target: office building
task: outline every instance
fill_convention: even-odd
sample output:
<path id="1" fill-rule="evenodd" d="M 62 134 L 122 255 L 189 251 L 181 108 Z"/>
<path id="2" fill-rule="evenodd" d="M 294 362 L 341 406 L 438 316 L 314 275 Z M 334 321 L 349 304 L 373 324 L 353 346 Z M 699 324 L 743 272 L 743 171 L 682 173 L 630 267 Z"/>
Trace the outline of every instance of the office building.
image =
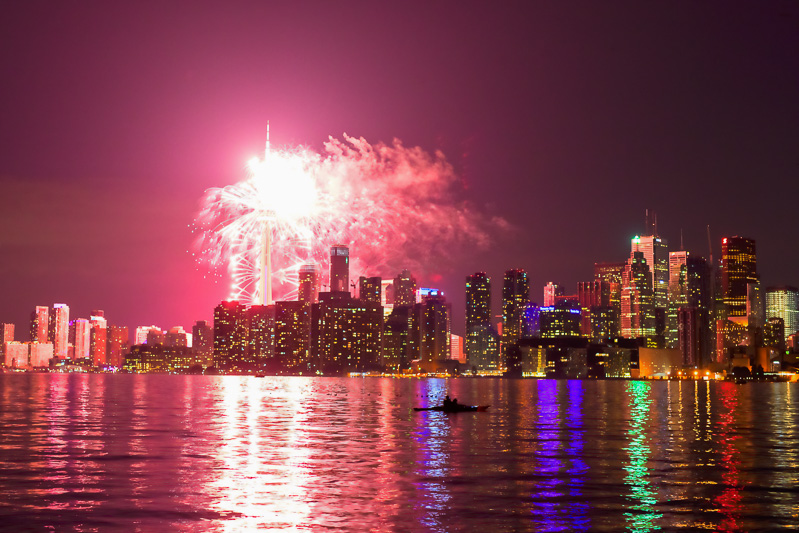
<path id="1" fill-rule="evenodd" d="M 792 286 L 776 286 L 766 288 L 766 318 L 782 318 L 784 327 L 784 340 L 799 331 L 799 289 Z"/>
<path id="2" fill-rule="evenodd" d="M 255 361 L 248 349 L 248 335 L 249 325 L 247 308 L 237 301 L 222 301 L 214 310 L 214 365 L 219 369 L 226 372 L 251 372 L 256 369 Z"/>
<path id="3" fill-rule="evenodd" d="M 407 305 L 413 305 L 417 303 L 416 298 L 417 286 L 416 279 L 414 278 L 409 270 L 403 270 L 394 280 L 393 286 L 394 288 L 394 306 Z"/>
<path id="4" fill-rule="evenodd" d="M 52 311 L 53 333 L 52 339 L 54 347 L 54 356 L 65 360 L 68 355 L 69 321 L 69 307 L 65 304 L 54 304 Z"/>
<path id="5" fill-rule="evenodd" d="M 621 328 L 621 335 L 626 338 L 646 338 L 651 343 L 656 334 L 655 323 L 655 316 L 654 295 L 651 284 L 653 279 L 643 252 L 634 251 L 622 275 Z"/>
<path id="6" fill-rule="evenodd" d="M 662 335 L 666 327 L 666 316 L 668 305 L 669 271 L 669 258 L 667 242 L 655 235 L 637 236 L 631 240 L 631 253 L 641 252 L 649 268 L 650 272 L 655 319 L 655 330 L 657 335 Z"/>
<path id="7" fill-rule="evenodd" d="M 31 315 L 30 338 L 30 342 L 48 343 L 49 318 L 49 308 L 46 306 L 36 306 Z"/>
<path id="8" fill-rule="evenodd" d="M 107 328 L 107 361 L 109 365 L 121 369 L 124 365 L 126 355 L 129 349 L 129 329 L 125 326 L 119 326 L 109 325 Z"/>
<path id="9" fill-rule="evenodd" d="M 552 282 L 548 282 L 548 284 L 544 288 L 544 296 L 543 300 L 544 302 L 543 307 L 550 307 L 554 306 L 556 301 L 556 297 L 565 295 L 565 288 Z"/>
<path id="10" fill-rule="evenodd" d="M 467 359 L 470 363 L 484 358 L 484 354 L 479 353 L 480 348 L 485 349 L 489 346 L 481 337 L 489 334 L 491 322 L 491 285 L 490 278 L 482 271 L 466 277 L 466 304 L 465 315 L 466 327 L 465 350 Z"/>
<path id="11" fill-rule="evenodd" d="M 200 364 L 205 368 L 213 365 L 213 328 L 209 322 L 204 320 L 200 320 L 195 322 L 192 328 L 193 344 L 193 349 L 198 358 Z"/>
<path id="12" fill-rule="evenodd" d="M 521 269 L 513 269 L 505 272 L 503 283 L 503 292 L 502 309 L 503 313 L 502 332 L 503 352 L 511 345 L 516 343 L 521 337 L 524 312 L 529 301 L 529 281 L 527 272 Z"/>
<path id="13" fill-rule="evenodd" d="M 759 280 L 756 266 L 756 245 L 754 240 L 736 236 L 722 238 L 722 260 L 721 265 L 723 300 L 726 308 L 728 318 L 747 317 L 747 306 L 748 284 Z"/>
<path id="14" fill-rule="evenodd" d="M 451 351 L 451 306 L 439 291 L 426 294 L 420 303 L 414 305 L 410 323 L 411 337 L 411 350 L 415 359 L 419 359 L 419 368 L 429 372 L 433 372 L 448 369 L 448 362 Z"/>
<path id="15" fill-rule="evenodd" d="M 274 351 L 278 366 L 285 371 L 293 373 L 310 372 L 311 328 L 311 304 L 303 301 L 278 301 L 275 306 L 274 331 L 275 329 Z"/>
<path id="16" fill-rule="evenodd" d="M 92 315 L 90 318 L 90 356 L 93 366 L 98 367 L 103 366 L 107 364 L 107 322 L 103 315 Z"/>

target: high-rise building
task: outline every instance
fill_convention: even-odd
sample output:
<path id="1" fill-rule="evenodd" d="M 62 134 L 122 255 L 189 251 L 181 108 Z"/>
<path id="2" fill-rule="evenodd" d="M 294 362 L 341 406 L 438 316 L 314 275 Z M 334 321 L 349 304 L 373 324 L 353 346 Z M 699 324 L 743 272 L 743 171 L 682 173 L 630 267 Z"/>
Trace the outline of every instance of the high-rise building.
<path id="1" fill-rule="evenodd" d="M 55 357 L 65 359 L 68 355 L 69 314 L 69 307 L 65 304 L 54 304 L 53 309 L 53 318 L 54 330 L 53 335 L 54 353 Z"/>
<path id="2" fill-rule="evenodd" d="M 513 269 L 505 272 L 503 283 L 503 297 L 502 304 L 503 316 L 502 331 L 503 353 L 511 345 L 517 342 L 521 337 L 524 311 L 529 301 L 529 281 L 527 272 L 522 269 Z"/>
<path id="3" fill-rule="evenodd" d="M 641 252 L 650 270 L 655 318 L 655 326 L 656 334 L 663 334 L 666 326 L 666 314 L 668 306 L 669 266 L 669 258 L 667 242 L 654 234 L 645 236 L 635 236 L 631 242 L 631 252 Z"/>
<path id="4" fill-rule="evenodd" d="M 298 300 L 309 303 L 314 303 L 318 302 L 318 294 L 320 291 L 320 286 L 318 266 L 312 263 L 301 265 L 299 272 Z"/>
<path id="5" fill-rule="evenodd" d="M 49 315 L 49 308 L 46 306 L 36 306 L 31 315 L 30 338 L 31 342 L 48 343 Z"/>
<path id="6" fill-rule="evenodd" d="M 678 346 L 683 356 L 683 366 L 690 367 L 696 367 L 701 365 L 700 350 L 700 324 L 697 307 L 681 306 L 677 312 L 678 334 Z"/>
<path id="7" fill-rule="evenodd" d="M 312 307 L 311 337 L 312 341 L 312 361 L 314 366 L 328 374 L 335 374 L 345 372 L 359 372 L 378 368 L 381 357 L 381 341 L 383 321 L 383 315 L 381 305 L 352 298 L 348 292 L 322 292 L 320 296 L 320 301 Z"/>
<path id="8" fill-rule="evenodd" d="M 202 320 L 198 320 L 192 328 L 193 342 L 193 349 L 197 356 L 203 367 L 208 367 L 213 365 L 213 344 L 214 340 L 213 333 L 213 328 L 208 321 Z"/>
<path id="9" fill-rule="evenodd" d="M 330 250 L 330 288 L 331 292 L 350 292 L 349 281 L 349 248 L 345 245 L 333 245 Z"/>
<path id="10" fill-rule="evenodd" d="M 190 333 L 186 332 L 182 326 L 175 326 L 164 332 L 164 346 L 169 347 L 185 347 L 192 348 L 192 338 Z"/>
<path id="11" fill-rule="evenodd" d="M 669 289 L 669 295 L 671 300 L 679 300 L 684 286 L 686 266 L 689 254 L 687 251 L 675 251 L 669 253 L 669 281 L 668 285 Z"/>
<path id="12" fill-rule="evenodd" d="M 248 354 L 253 360 L 257 369 L 266 369 L 274 371 L 276 367 L 269 368 L 269 363 L 275 355 L 275 343 L 276 331 L 275 318 L 277 302 L 271 305 L 252 305 L 247 309 L 248 325 L 247 349 Z M 309 306 L 311 304 L 303 301 L 295 302 Z"/>
<path id="13" fill-rule="evenodd" d="M 723 237 L 722 242 L 722 260 L 721 265 L 723 298 L 727 311 L 728 317 L 747 317 L 747 296 L 749 283 L 758 281 L 756 262 L 756 245 L 755 240 L 736 236 L 734 237 Z"/>
<path id="14" fill-rule="evenodd" d="M 765 300 L 760 281 L 756 280 L 747 284 L 747 297 L 746 301 L 747 319 L 748 326 L 755 329 L 763 327 L 767 318 L 766 315 Z"/>
<path id="15" fill-rule="evenodd" d="M 606 281 L 594 280 L 596 281 L 582 282 L 578 282 L 578 302 L 580 310 L 581 320 L 581 335 L 587 337 L 591 337 L 593 331 L 591 310 L 594 308 L 603 308 L 611 306 L 611 284 Z"/>
<path id="16" fill-rule="evenodd" d="M 126 355 L 129 350 L 129 329 L 125 326 L 119 326 L 109 325 L 107 328 L 107 359 L 109 365 L 121 369 L 124 365 Z"/>
<path id="17" fill-rule="evenodd" d="M 776 286 L 766 288 L 766 311 L 767 319 L 777 317 L 783 320 L 785 342 L 791 334 L 792 335 L 799 331 L 799 289 L 792 286 Z"/>
<path id="18" fill-rule="evenodd" d="M 541 329 L 541 338 L 579 337 L 581 332 L 581 321 L 580 316 L 581 312 L 579 307 L 565 304 L 546 307 L 541 307 L 540 311 Z"/>
<path id="19" fill-rule="evenodd" d="M 367 301 L 372 303 L 381 304 L 382 298 L 381 292 L 382 288 L 382 281 L 380 277 L 369 277 L 361 276 L 359 279 L 359 291 L 358 295 L 359 299 Z"/>
<path id="20" fill-rule="evenodd" d="M 384 325 L 383 338 L 383 365 L 387 371 L 396 372 L 410 367 L 411 356 L 410 352 L 409 323 L 411 319 L 412 306 L 394 306 Z"/>
<path id="21" fill-rule="evenodd" d="M 416 302 L 416 297 L 417 285 L 416 280 L 412 275 L 410 271 L 406 269 L 401 272 L 394 280 L 393 286 L 394 288 L 394 306 L 409 305 L 414 305 Z"/>
<path id="22" fill-rule="evenodd" d="M 275 305 L 275 355 L 281 368 L 294 372 L 309 371 L 311 340 L 311 304 L 301 301 L 278 301 Z"/>
<path id="23" fill-rule="evenodd" d="M 565 293 L 565 288 L 552 282 L 548 282 L 548 284 L 544 288 L 544 307 L 550 307 L 555 305 L 556 299 L 559 296 L 563 296 Z"/>
<path id="24" fill-rule="evenodd" d="M 90 318 L 90 356 L 93 366 L 97 367 L 102 366 L 107 364 L 107 322 L 103 315 L 92 315 Z"/>
<path id="25" fill-rule="evenodd" d="M 414 305 L 411 321 L 412 349 L 416 359 L 420 359 L 420 368 L 430 372 L 446 367 L 445 361 L 449 360 L 451 349 L 451 306 L 440 291 L 424 296 L 421 302 Z"/>
<path id="26" fill-rule="evenodd" d="M 491 320 L 491 282 L 486 273 L 478 272 L 466 278 L 466 327 L 465 350 L 467 359 L 472 365 L 472 361 L 482 360 L 488 354 L 480 354 L 479 349 L 488 349 L 488 344 L 480 337 L 489 335 Z"/>
<path id="27" fill-rule="evenodd" d="M 540 337 L 541 326 L 540 317 L 540 306 L 533 302 L 530 302 L 526 304 L 523 315 L 522 324 L 522 332 L 521 336 L 527 338 Z"/>
<path id="28" fill-rule="evenodd" d="M 0 363 L 1 365 L 4 359 L 5 349 L 5 343 L 14 341 L 15 325 L 10 323 L 2 323 L 0 326 Z"/>
<path id="29" fill-rule="evenodd" d="M 621 335 L 626 338 L 645 338 L 651 341 L 656 334 L 654 296 L 652 288 L 652 276 L 645 258 L 643 252 L 635 251 L 631 255 L 622 277 L 622 298 Z"/>
<path id="30" fill-rule="evenodd" d="M 89 320 L 80 318 L 74 321 L 75 336 L 74 347 L 74 359 L 87 359 L 90 357 L 91 337 L 91 325 Z"/>
<path id="31" fill-rule="evenodd" d="M 248 348 L 248 332 L 249 328 L 247 308 L 237 301 L 222 301 L 214 310 L 214 365 L 221 370 L 231 372 L 250 372 L 256 367 L 254 359 L 250 354 Z"/>

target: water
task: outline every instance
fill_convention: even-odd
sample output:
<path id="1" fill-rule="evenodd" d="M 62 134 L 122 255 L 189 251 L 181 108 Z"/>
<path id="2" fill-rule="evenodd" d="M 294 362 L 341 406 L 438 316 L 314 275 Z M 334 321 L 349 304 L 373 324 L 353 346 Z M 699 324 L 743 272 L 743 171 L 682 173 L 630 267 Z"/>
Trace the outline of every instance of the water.
<path id="1" fill-rule="evenodd" d="M 54 374 L 0 374 L 0 531 L 213 531 L 292 530 L 393 531 L 643 531 L 666 530 L 765 531 L 799 527 L 799 385 L 782 383 L 745 384 L 693 382 L 579 381 L 471 379 L 442 380 Z M 437 403 L 448 392 L 464 403 L 491 404 L 487 413 L 412 412 L 412 407 Z"/>

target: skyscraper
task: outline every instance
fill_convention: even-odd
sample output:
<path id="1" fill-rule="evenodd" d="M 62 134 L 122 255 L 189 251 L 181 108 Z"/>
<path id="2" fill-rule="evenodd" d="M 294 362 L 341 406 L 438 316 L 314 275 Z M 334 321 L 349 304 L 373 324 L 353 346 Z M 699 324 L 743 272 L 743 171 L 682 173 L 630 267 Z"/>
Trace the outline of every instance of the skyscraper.
<path id="1" fill-rule="evenodd" d="M 394 288 L 394 306 L 409 305 L 414 305 L 416 302 L 416 296 L 417 284 L 415 279 L 412 275 L 410 271 L 406 269 L 401 272 L 394 280 L 393 286 Z"/>
<path id="2" fill-rule="evenodd" d="M 53 336 L 54 352 L 55 357 L 63 359 L 67 358 L 68 354 L 69 318 L 69 307 L 65 304 L 54 304 L 53 309 L 53 314 L 54 332 Z"/>
<path id="3" fill-rule="evenodd" d="M 90 334 L 90 355 L 93 366 L 99 367 L 107 364 L 107 322 L 103 315 L 94 315 L 90 316 L 90 323 L 91 327 Z"/>
<path id="4" fill-rule="evenodd" d="M 309 303 L 314 303 L 318 302 L 318 294 L 320 290 L 319 275 L 317 264 L 312 263 L 301 265 L 299 272 L 298 300 Z"/>
<path id="5" fill-rule="evenodd" d="M 631 242 L 631 252 L 642 252 L 650 271 L 653 300 L 655 312 L 655 324 L 656 334 L 663 334 L 666 324 L 666 313 L 668 306 L 669 269 L 669 258 L 667 242 L 654 234 L 645 236 L 635 236 Z"/>
<path id="6" fill-rule="evenodd" d="M 30 338 L 31 342 L 48 343 L 49 313 L 49 308 L 46 306 L 36 306 L 31 315 Z"/>
<path id="7" fill-rule="evenodd" d="M 125 356 L 129 349 L 129 330 L 127 326 L 117 326 L 109 325 L 107 329 L 107 360 L 109 365 L 119 368 L 124 367 Z"/>
<path id="8" fill-rule="evenodd" d="M 544 307 L 550 307 L 555 305 L 556 299 L 558 296 L 562 296 L 566 293 L 564 287 L 557 285 L 552 282 L 548 282 L 548 283 L 544 288 Z"/>
<path id="9" fill-rule="evenodd" d="M 424 370 L 432 372 L 445 367 L 451 353 L 451 306 L 440 292 L 435 292 L 422 297 L 422 302 L 414 305 L 411 321 L 411 332 L 413 345 L 421 366 Z"/>
<path id="10" fill-rule="evenodd" d="M 736 236 L 734 237 L 723 237 L 722 242 L 722 287 L 724 303 L 727 309 L 728 317 L 747 317 L 747 285 L 758 280 L 756 264 L 756 245 L 755 240 Z"/>
<path id="11" fill-rule="evenodd" d="M 488 343 L 479 337 L 488 335 L 491 323 L 491 294 L 490 279 L 486 273 L 478 272 L 466 278 L 466 331 L 465 348 L 467 359 L 470 362 L 484 359 L 485 354 L 477 353 L 481 349 L 487 349 Z"/>
<path id="12" fill-rule="evenodd" d="M 345 245 L 333 245 L 330 250 L 330 290 L 333 292 L 349 292 L 349 248 Z"/>
<path id="13" fill-rule="evenodd" d="M 502 302 L 503 318 L 502 328 L 503 346 L 503 355 L 509 346 L 517 342 L 521 336 L 524 312 L 529 301 L 529 281 L 527 272 L 522 269 L 513 269 L 505 272 L 503 283 L 503 298 Z"/>
<path id="14" fill-rule="evenodd" d="M 213 328 L 208 321 L 202 320 L 198 320 L 192 328 L 193 342 L 193 349 L 202 363 L 203 367 L 208 367 L 213 365 Z"/>
<path id="15" fill-rule="evenodd" d="M 87 359 L 90 357 L 91 335 L 91 325 L 88 319 L 79 318 L 74 321 L 75 332 L 74 353 L 74 359 Z"/>
<path id="16" fill-rule="evenodd" d="M 275 331 L 274 352 L 278 362 L 282 368 L 294 372 L 311 370 L 308 365 L 310 359 L 311 343 L 311 304 L 301 301 L 278 301 L 275 305 Z"/>
<path id="17" fill-rule="evenodd" d="M 248 319 L 246 308 L 237 301 L 222 301 L 214 310 L 214 365 L 223 370 L 237 372 L 250 371 L 255 366 L 254 361 L 248 353 Z"/>
<path id="18" fill-rule="evenodd" d="M 635 250 L 631 255 L 622 277 L 622 300 L 621 333 L 624 338 L 645 338 L 650 339 L 656 335 L 655 324 L 655 315 L 654 296 L 651 284 L 652 277 L 643 253 Z"/>
<path id="19" fill-rule="evenodd" d="M 799 331 L 799 289 L 791 286 L 779 286 L 766 288 L 766 311 L 767 319 L 775 318 L 782 318 L 784 327 L 784 338 L 787 342 L 788 337 Z"/>
<path id="20" fill-rule="evenodd" d="M 369 277 L 361 276 L 359 279 L 359 291 L 358 293 L 359 299 L 367 301 L 372 303 L 381 304 L 381 297 L 382 281 L 380 277 Z"/>

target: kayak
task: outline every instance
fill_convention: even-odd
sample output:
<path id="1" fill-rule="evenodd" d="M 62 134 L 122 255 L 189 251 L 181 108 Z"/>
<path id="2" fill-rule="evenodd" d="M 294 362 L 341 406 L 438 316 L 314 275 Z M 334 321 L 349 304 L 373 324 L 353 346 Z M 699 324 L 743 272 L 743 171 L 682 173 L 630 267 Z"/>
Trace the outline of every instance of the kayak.
<path id="1" fill-rule="evenodd" d="M 491 406 L 487 405 L 465 405 L 457 404 L 448 406 L 441 405 L 432 407 L 413 407 L 414 411 L 440 411 L 448 413 L 476 411 L 484 412 Z"/>

